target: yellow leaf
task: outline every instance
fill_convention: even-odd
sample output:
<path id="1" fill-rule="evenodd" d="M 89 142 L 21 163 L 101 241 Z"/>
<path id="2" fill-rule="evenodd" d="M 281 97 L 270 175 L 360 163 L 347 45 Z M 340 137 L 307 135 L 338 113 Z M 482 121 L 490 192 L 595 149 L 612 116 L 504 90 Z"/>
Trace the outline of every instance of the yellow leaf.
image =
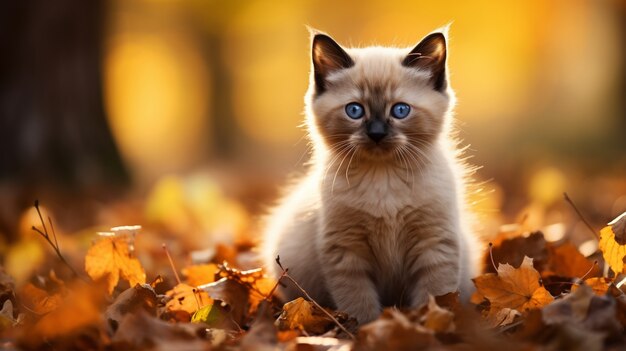
<path id="1" fill-rule="evenodd" d="M 539 284 L 539 274 L 533 267 L 531 258 L 525 257 L 519 268 L 515 268 L 508 264 L 500 264 L 497 270 L 498 274 L 488 273 L 480 276 L 474 279 L 478 294 L 483 296 L 489 300 L 492 312 L 496 312 L 501 309 L 508 308 L 517 310 L 523 312 L 530 309 L 534 309 L 542 307 L 555 300 L 546 289 Z"/>
<path id="2" fill-rule="evenodd" d="M 626 211 L 612 221 L 605 227 L 600 232 L 599 248 L 602 252 L 604 258 L 611 268 L 616 274 L 624 272 L 624 258 L 626 255 Z"/>
<path id="3" fill-rule="evenodd" d="M 107 287 L 110 295 L 118 283 L 120 278 L 128 281 L 131 287 L 137 284 L 144 284 L 146 281 L 146 274 L 139 260 L 130 254 L 128 238 L 124 235 L 117 235 L 103 238 L 90 248 L 87 253 L 85 259 L 85 271 L 93 280 L 97 280 L 103 277 L 107 276 Z"/>

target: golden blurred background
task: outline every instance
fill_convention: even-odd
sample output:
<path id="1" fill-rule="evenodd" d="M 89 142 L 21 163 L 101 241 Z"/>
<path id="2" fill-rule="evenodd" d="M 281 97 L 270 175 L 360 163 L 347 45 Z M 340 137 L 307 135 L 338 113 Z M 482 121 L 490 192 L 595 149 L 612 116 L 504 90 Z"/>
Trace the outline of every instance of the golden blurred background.
<path id="1" fill-rule="evenodd" d="M 47 196 L 59 213 L 68 212 L 76 197 L 89 198 L 87 209 L 128 194 L 141 198 L 174 193 L 213 194 L 213 186 L 254 216 L 272 203 L 291 172 L 302 170 L 307 148 L 302 122 L 303 98 L 309 79 L 309 37 L 306 24 L 327 32 L 345 46 L 387 45 L 412 46 L 429 32 L 451 22 L 449 49 L 450 78 L 458 99 L 456 113 L 464 142 L 470 145 L 471 162 L 482 167 L 477 177 L 487 183 L 478 210 L 489 214 L 485 230 L 531 212 L 527 225 L 544 226 L 565 221 L 562 194 L 566 190 L 597 225 L 626 210 L 626 4 L 621 0 L 401 1 L 316 1 L 120 0 L 100 1 L 63 0 L 53 6 L 43 1 L 26 1 L 27 5 L 6 5 L 0 40 L 9 42 L 14 53 L 0 62 L 0 114 L 0 145 L 9 156 L 0 157 L 0 199 L 4 204 L 0 232 L 11 233 L 14 219 L 33 197 Z M 58 106 L 58 113 L 48 114 L 48 106 Z M 66 106 L 91 104 L 76 111 Z M 102 148 L 88 146 L 102 139 Z"/>

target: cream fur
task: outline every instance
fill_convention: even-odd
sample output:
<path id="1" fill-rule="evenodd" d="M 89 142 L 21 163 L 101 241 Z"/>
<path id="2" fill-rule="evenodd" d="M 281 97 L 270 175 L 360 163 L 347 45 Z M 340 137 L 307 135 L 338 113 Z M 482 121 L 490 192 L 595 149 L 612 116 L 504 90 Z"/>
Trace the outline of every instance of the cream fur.
<path id="1" fill-rule="evenodd" d="M 345 311 L 363 323 L 376 318 L 384 305 L 418 306 L 426 302 L 428 294 L 439 295 L 458 290 L 467 298 L 471 292 L 471 279 L 476 273 L 475 238 L 468 223 L 464 197 L 466 168 L 458 159 L 456 143 L 451 136 L 451 110 L 454 104 L 454 94 L 448 86 L 443 92 L 435 91 L 429 83 L 430 72 L 402 65 L 402 60 L 411 49 L 370 47 L 346 50 L 355 63 L 352 67 L 334 71 L 326 77 L 327 90 L 317 97 L 313 77 L 306 98 L 306 122 L 314 148 L 310 170 L 289 192 L 268 218 L 262 252 L 268 271 L 278 277 L 275 257 L 279 254 L 282 263 L 311 296 L 321 304 Z M 387 119 L 393 130 L 385 149 L 373 144 L 362 131 L 364 121 L 352 120 L 345 116 L 344 106 L 351 101 L 362 101 L 366 109 L 374 100 L 388 108 L 395 102 L 407 102 L 412 108 L 412 114 L 404 120 Z M 291 299 L 301 295 L 299 291 L 289 284 L 282 291 L 286 298 Z"/>

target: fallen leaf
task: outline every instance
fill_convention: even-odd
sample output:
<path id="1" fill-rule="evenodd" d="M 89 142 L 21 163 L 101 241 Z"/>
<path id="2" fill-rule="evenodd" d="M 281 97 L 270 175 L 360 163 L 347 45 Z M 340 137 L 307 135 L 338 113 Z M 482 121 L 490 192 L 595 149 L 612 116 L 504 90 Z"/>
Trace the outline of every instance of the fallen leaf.
<path id="1" fill-rule="evenodd" d="M 21 290 L 20 295 L 23 299 L 23 303 L 31 310 L 38 314 L 45 314 L 57 309 L 63 301 L 63 297 L 58 293 L 49 295 L 46 291 L 35 286 L 31 283 L 27 283 Z"/>
<path id="2" fill-rule="evenodd" d="M 120 322 L 118 330 L 112 338 L 112 343 L 111 347 L 116 350 L 143 350 L 147 349 L 154 350 L 205 350 L 209 348 L 209 342 L 201 337 L 204 332 L 204 327 L 196 324 L 190 324 L 180 323 L 174 324 L 166 322 L 150 316 L 147 312 L 141 310 L 136 313 L 127 313 Z"/>
<path id="3" fill-rule="evenodd" d="M 542 319 L 547 325 L 568 322 L 581 322 L 586 318 L 591 300 L 594 295 L 592 289 L 586 285 L 582 285 L 575 291 L 568 295 L 564 298 L 545 307 L 542 311 Z"/>
<path id="4" fill-rule="evenodd" d="M 584 285 L 589 286 L 593 291 L 597 295 L 601 296 L 606 294 L 609 288 L 610 279 L 602 277 L 597 277 L 593 278 L 589 278 L 584 281 Z M 571 292 L 574 292 L 578 289 L 580 285 L 576 284 L 572 286 Z"/>
<path id="5" fill-rule="evenodd" d="M 489 326 L 494 328 L 508 325 L 514 322 L 517 317 L 521 316 L 520 312 L 514 309 L 507 308 L 503 308 L 493 313 L 487 314 L 487 323 Z"/>
<path id="6" fill-rule="evenodd" d="M 115 235 L 103 237 L 95 244 L 89 248 L 85 258 L 85 270 L 92 279 L 97 280 L 106 277 L 108 283 L 107 290 L 111 294 L 121 278 L 128 281 L 132 288 L 137 284 L 145 284 L 146 280 L 146 274 L 141 264 L 138 259 L 132 256 L 127 235 Z"/>
<path id="7" fill-rule="evenodd" d="M 396 309 L 385 309 L 379 318 L 361 327 L 358 332 L 356 341 L 353 350 L 358 351 L 372 351 L 385 350 L 389 351 L 398 350 L 426 350 L 433 349 L 439 345 L 432 332 L 419 324 L 411 322 L 404 314 Z"/>
<path id="8" fill-rule="evenodd" d="M 14 313 L 13 304 L 11 300 L 5 300 L 2 307 L 0 311 L 0 331 L 3 331 L 7 329 L 16 325 L 17 321 L 14 317 Z"/>
<path id="9" fill-rule="evenodd" d="M 146 284 L 137 285 L 126 290 L 118 295 L 111 305 L 109 305 L 104 314 L 105 319 L 109 328 L 110 334 L 113 334 L 118 328 L 121 321 L 126 314 L 131 313 L 137 313 L 141 310 L 148 312 L 150 315 L 154 315 L 157 309 L 158 299 L 156 294 L 151 286 Z"/>
<path id="10" fill-rule="evenodd" d="M 250 351 L 265 350 L 272 351 L 276 350 L 276 345 L 279 340 L 276 327 L 271 313 L 271 306 L 266 302 L 261 304 L 256 318 L 250 329 L 242 339 L 241 346 L 242 351 Z M 297 334 L 287 339 L 283 334 L 281 341 L 288 341 L 294 339 L 297 335 Z"/>
<path id="11" fill-rule="evenodd" d="M 326 331 L 329 325 L 333 323 L 327 316 L 320 311 L 310 302 L 300 297 L 285 304 L 281 313 L 276 322 L 277 327 L 281 330 L 289 330 L 293 329 L 304 330 L 311 333 L 320 334 Z"/>
<path id="12" fill-rule="evenodd" d="M 543 233 L 539 232 L 535 232 L 525 237 L 521 236 L 495 241 L 500 243 L 493 245 L 492 252 L 493 259 L 496 264 L 507 263 L 516 267 L 522 264 L 524 257 L 532 257 L 535 268 L 541 271 L 548 258 L 548 253 Z M 486 255 L 485 265 L 487 272 L 495 273 L 496 270 L 491 261 L 490 255 Z"/>
<path id="13" fill-rule="evenodd" d="M 429 301 L 425 309 L 426 310 L 423 315 L 421 321 L 423 326 L 438 333 L 451 333 L 455 331 L 454 314 L 448 310 L 440 307 L 433 296 L 429 296 Z"/>
<path id="14" fill-rule="evenodd" d="M 186 283 L 191 286 L 197 286 L 213 282 L 215 281 L 215 275 L 219 269 L 217 265 L 213 264 L 203 264 L 199 265 L 194 265 L 186 267 L 181 271 L 186 278 Z"/>
<path id="15" fill-rule="evenodd" d="M 510 308 L 523 312 L 527 310 L 543 307 L 553 301 L 554 299 L 546 289 L 539 284 L 540 275 L 533 267 L 531 258 L 525 257 L 519 268 L 515 268 L 508 264 L 500 264 L 496 274 L 492 273 L 487 273 L 477 277 L 474 280 L 478 294 L 487 299 L 490 303 L 492 313 L 504 308 Z"/>
<path id="16" fill-rule="evenodd" d="M 549 252 L 548 267 L 551 274 L 563 277 L 577 278 L 588 277 L 598 277 L 601 273 L 599 267 L 594 262 L 590 261 L 581 254 L 577 247 L 570 243 L 566 243 L 558 246 L 550 245 L 548 248 Z"/>
<path id="17" fill-rule="evenodd" d="M 228 311 L 230 318 L 239 325 L 242 325 L 245 321 L 248 309 L 248 300 L 249 290 L 248 286 L 244 285 L 237 281 L 226 278 L 222 278 L 216 282 L 199 286 L 198 288 L 207 294 L 211 298 L 214 300 L 218 300 L 221 307 Z"/>
<path id="18" fill-rule="evenodd" d="M 166 305 L 166 309 L 172 311 L 182 310 L 191 315 L 202 308 L 213 303 L 213 301 L 207 293 L 196 287 L 195 287 L 182 283 L 177 285 L 172 289 L 166 292 L 166 296 L 171 298 Z"/>
<path id="19" fill-rule="evenodd" d="M 615 274 L 624 273 L 624 259 L 626 256 L 626 211 L 612 221 L 600 231 L 600 235 L 599 248 L 602 252 L 604 258 Z"/>
<path id="20" fill-rule="evenodd" d="M 92 284 L 86 284 L 80 281 L 77 281 L 68 286 L 68 294 L 64 296 L 63 300 L 55 310 L 43 316 L 23 337 L 29 343 L 39 344 L 47 340 L 65 336 L 90 327 L 98 327 L 102 325 L 103 319 L 101 314 L 101 310 L 106 300 L 106 297 L 103 292 L 107 283 L 106 281 L 97 281 Z"/>

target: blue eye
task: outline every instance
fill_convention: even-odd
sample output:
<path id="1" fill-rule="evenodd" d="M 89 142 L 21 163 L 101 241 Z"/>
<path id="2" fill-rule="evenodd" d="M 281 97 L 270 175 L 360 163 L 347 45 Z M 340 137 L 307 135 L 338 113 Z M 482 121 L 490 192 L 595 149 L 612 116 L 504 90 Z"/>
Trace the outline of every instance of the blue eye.
<path id="1" fill-rule="evenodd" d="M 406 118 L 409 114 L 411 109 L 409 105 L 405 103 L 398 103 L 394 105 L 393 104 L 391 111 L 391 115 L 397 119 L 401 119 Z"/>
<path id="2" fill-rule="evenodd" d="M 364 109 L 362 105 L 358 103 L 353 102 L 346 105 L 345 110 L 346 114 L 352 119 L 360 119 L 364 114 Z"/>

